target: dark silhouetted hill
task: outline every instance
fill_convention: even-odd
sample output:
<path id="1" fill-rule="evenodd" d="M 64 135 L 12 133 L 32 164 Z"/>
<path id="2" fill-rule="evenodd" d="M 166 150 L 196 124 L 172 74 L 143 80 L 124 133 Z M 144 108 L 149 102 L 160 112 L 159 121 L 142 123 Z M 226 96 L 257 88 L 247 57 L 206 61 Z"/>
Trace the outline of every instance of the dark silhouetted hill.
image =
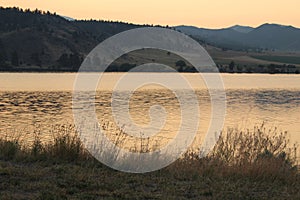
<path id="1" fill-rule="evenodd" d="M 71 71 L 76 70 L 79 66 L 84 56 L 88 53 L 101 41 L 114 34 L 137 27 L 136 25 L 118 22 L 102 21 L 91 20 L 87 21 L 72 21 L 53 13 L 48 12 L 24 10 L 17 8 L 0 8 L 0 70 L 42 71 L 46 70 Z"/>

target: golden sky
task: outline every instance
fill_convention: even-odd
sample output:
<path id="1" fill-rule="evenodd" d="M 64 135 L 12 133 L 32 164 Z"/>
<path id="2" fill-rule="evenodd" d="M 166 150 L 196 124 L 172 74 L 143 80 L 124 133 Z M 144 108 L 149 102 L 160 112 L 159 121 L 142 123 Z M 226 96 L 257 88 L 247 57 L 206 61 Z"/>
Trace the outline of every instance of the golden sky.
<path id="1" fill-rule="evenodd" d="M 78 19 L 96 19 L 115 20 L 143 24 L 178 25 L 192 25 L 200 27 L 215 28 L 226 27 L 238 24 L 243 25 L 249 25 L 255 27 L 264 23 L 276 23 L 300 27 L 300 15 L 299 11 L 300 5 L 300 0 L 287 0 L 283 1 L 275 0 L 172 0 L 82 0 L 1 0 L 0 5 L 5 7 L 10 6 L 17 6 L 23 8 L 39 9 L 58 13 L 58 14 Z"/>

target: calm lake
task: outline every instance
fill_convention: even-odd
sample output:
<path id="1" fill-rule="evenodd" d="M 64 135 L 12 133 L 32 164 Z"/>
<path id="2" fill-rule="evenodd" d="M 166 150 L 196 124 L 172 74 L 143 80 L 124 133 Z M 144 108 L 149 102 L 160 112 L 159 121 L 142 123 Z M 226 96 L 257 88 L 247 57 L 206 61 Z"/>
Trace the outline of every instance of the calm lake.
<path id="1" fill-rule="evenodd" d="M 46 139 L 52 134 L 53 127 L 62 124 L 73 124 L 72 99 L 72 91 L 76 75 L 75 73 L 0 73 L 0 135 L 25 135 L 24 140 L 31 140 L 34 135 L 33 130 Z M 273 75 L 251 74 L 221 74 L 226 91 L 226 114 L 223 128 L 225 131 L 228 127 L 246 130 L 264 123 L 266 128 L 276 128 L 280 131 L 287 131 L 292 142 L 300 142 L 300 75 Z M 150 106 L 159 105 L 163 106 L 167 114 L 166 123 L 158 134 L 165 137 L 172 137 L 179 127 L 180 117 L 180 107 L 176 97 L 173 92 L 158 85 L 152 84 L 138 89 L 132 94 L 129 105 L 131 118 L 134 122 L 142 127 L 147 125 L 150 121 L 149 112 Z M 111 123 L 113 127 L 119 125 L 126 130 L 126 125 L 115 121 L 111 113 L 111 99 L 112 91 L 117 82 L 124 73 L 105 73 L 99 83 L 95 103 L 97 115 L 100 123 Z M 194 89 L 199 101 L 200 111 L 199 141 L 208 127 L 212 118 L 211 113 L 210 96 L 203 81 L 199 80 L 199 74 L 185 73 L 181 75 L 188 80 Z M 157 76 L 176 82 L 171 73 L 166 74 L 148 73 L 134 73 L 131 79 L 138 78 L 146 79 L 152 76 Z M 128 90 L 116 92 L 120 95 Z M 190 112 L 193 112 L 193 105 L 190 105 Z M 179 84 L 177 90 L 181 89 Z"/>

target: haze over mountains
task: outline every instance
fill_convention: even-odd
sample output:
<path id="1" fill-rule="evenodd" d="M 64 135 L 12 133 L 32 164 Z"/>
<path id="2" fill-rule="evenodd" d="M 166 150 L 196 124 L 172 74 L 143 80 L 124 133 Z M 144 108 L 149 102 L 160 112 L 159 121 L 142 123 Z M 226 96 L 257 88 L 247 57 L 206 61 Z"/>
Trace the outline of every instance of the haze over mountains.
<path id="1" fill-rule="evenodd" d="M 286 51 L 300 51 L 300 29 L 291 26 L 287 26 L 276 24 L 264 24 L 256 28 L 245 26 L 241 26 L 237 25 L 232 27 L 220 29 L 211 29 L 199 28 L 192 26 L 180 26 L 174 27 L 178 30 L 182 32 L 204 41 L 211 44 L 224 48 L 239 50 L 258 49 L 264 49 Z"/>

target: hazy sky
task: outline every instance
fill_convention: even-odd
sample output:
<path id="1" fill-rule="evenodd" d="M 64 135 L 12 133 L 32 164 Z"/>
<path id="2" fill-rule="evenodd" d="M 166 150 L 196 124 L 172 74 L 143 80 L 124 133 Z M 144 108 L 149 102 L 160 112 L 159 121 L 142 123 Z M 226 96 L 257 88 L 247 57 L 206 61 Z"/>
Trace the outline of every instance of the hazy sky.
<path id="1" fill-rule="evenodd" d="M 287 0 L 283 1 L 275 0 L 172 0 L 90 0 L 5 0 L 1 0 L 0 6 L 17 6 L 22 8 L 26 8 L 46 10 L 78 19 L 99 19 L 116 20 L 144 24 L 179 25 L 183 24 L 188 25 L 193 25 L 201 27 L 217 28 L 226 27 L 237 24 L 244 25 L 257 26 L 264 23 L 278 23 L 300 27 L 300 15 L 299 11 L 300 5 L 300 0 Z"/>

